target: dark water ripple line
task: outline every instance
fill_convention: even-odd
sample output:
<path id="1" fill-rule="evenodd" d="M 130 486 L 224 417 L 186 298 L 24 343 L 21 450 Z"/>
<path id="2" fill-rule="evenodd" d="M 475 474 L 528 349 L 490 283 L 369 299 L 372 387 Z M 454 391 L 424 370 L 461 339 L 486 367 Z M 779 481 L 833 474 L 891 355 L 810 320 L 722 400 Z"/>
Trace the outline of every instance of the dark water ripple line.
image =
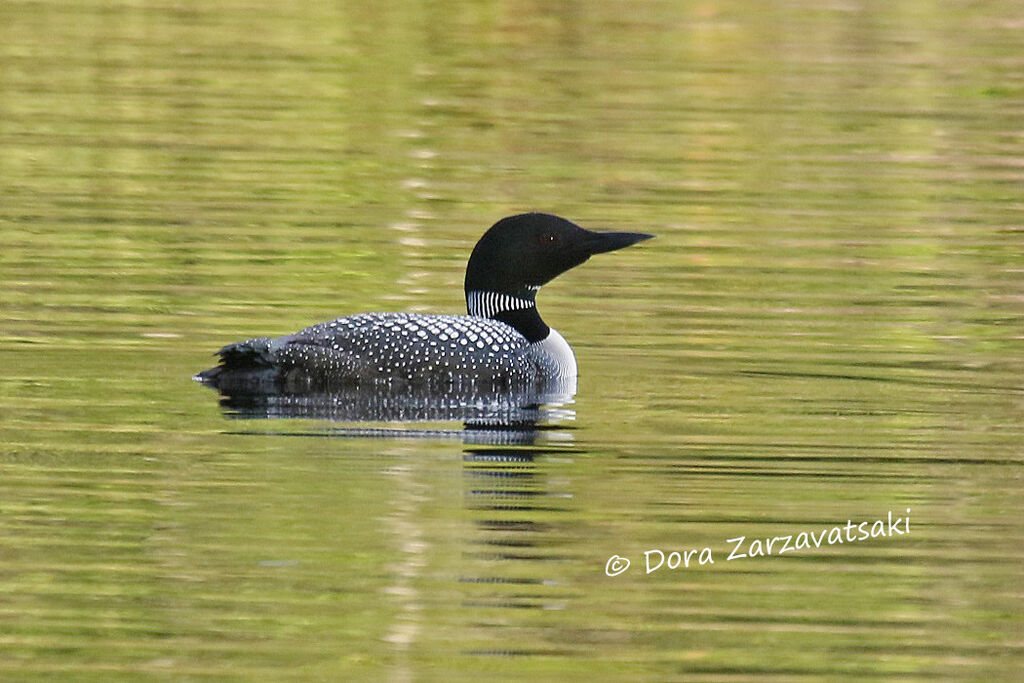
<path id="1" fill-rule="evenodd" d="M 1024 394 L 1024 386 L 970 384 L 972 383 L 895 377 L 876 377 L 859 375 L 776 371 L 758 370 L 740 370 L 735 374 L 753 376 L 769 376 L 787 378 L 816 379 L 827 380 L 846 380 L 930 386 L 946 389 L 954 388 L 969 389 L 979 393 L 1018 394 Z"/>

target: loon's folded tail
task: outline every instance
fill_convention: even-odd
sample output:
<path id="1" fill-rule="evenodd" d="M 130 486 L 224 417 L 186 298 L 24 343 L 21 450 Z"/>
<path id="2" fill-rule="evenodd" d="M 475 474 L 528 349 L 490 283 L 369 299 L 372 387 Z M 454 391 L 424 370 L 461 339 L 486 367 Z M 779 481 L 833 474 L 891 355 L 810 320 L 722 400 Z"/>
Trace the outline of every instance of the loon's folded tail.
<path id="1" fill-rule="evenodd" d="M 202 383 L 217 386 L 226 376 L 265 375 L 268 370 L 273 370 L 275 366 L 271 351 L 272 339 L 265 337 L 261 337 L 227 345 L 213 354 L 221 357 L 218 365 L 198 373 L 192 378 Z"/>

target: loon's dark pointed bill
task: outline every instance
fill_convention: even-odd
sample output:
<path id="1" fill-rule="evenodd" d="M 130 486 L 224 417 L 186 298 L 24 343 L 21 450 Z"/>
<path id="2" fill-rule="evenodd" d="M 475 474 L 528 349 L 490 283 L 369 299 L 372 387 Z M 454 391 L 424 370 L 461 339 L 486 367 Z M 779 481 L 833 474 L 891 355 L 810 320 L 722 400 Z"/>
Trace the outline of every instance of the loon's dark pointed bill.
<path id="1" fill-rule="evenodd" d="M 621 249 L 654 237 L 654 235 L 645 233 L 602 231 L 588 231 L 586 242 L 586 248 L 590 254 L 597 254 Z"/>

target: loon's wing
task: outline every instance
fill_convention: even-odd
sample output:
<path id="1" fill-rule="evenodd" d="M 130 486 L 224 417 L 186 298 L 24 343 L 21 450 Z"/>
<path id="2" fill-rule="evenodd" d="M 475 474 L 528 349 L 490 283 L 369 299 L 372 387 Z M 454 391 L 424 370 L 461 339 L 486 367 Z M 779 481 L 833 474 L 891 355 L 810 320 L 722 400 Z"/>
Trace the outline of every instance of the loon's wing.
<path id="1" fill-rule="evenodd" d="M 359 314 L 313 325 L 292 334 L 273 340 L 271 352 L 275 363 L 289 369 L 293 368 L 316 376 L 354 379 L 367 378 L 380 373 L 375 371 L 380 360 L 381 338 L 388 332 L 384 316 L 379 314 Z"/>
<path id="2" fill-rule="evenodd" d="M 220 366 L 196 375 L 198 380 L 213 384 L 222 384 L 241 375 L 299 385 L 390 379 L 425 382 L 461 377 L 486 382 L 533 377 L 536 369 L 527 351 L 530 343 L 513 328 L 497 321 L 471 317 L 400 313 L 370 313 L 350 316 L 310 326 L 291 335 L 275 338 L 257 338 L 229 345 L 219 351 Z"/>
<path id="3" fill-rule="evenodd" d="M 530 344 L 517 330 L 499 321 L 467 316 L 402 313 L 364 313 L 314 325 L 284 339 L 289 349 L 316 357 L 322 363 L 333 365 L 326 370 L 334 374 L 340 366 L 344 373 L 360 378 L 401 378 L 411 381 L 432 381 L 454 376 L 486 381 L 516 376 L 527 377 L 535 370 L 526 352 Z"/>

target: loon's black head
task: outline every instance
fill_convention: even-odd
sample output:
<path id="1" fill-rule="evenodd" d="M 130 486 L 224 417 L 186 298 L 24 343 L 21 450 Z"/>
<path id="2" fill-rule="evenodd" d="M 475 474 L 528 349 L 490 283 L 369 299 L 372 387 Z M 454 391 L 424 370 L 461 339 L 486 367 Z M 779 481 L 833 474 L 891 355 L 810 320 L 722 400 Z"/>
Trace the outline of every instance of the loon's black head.
<path id="1" fill-rule="evenodd" d="M 649 234 L 624 232 L 598 232 L 586 230 L 565 219 L 553 215 L 540 213 L 527 213 L 504 218 L 496 223 L 483 235 L 474 248 L 467 267 L 465 282 L 465 291 L 487 291 L 517 294 L 525 290 L 534 291 L 560 274 L 587 261 L 591 255 L 623 248 L 654 236 Z"/>
<path id="2" fill-rule="evenodd" d="M 598 232 L 586 230 L 563 218 L 544 213 L 527 213 L 504 218 L 492 226 L 476 244 L 468 263 L 465 280 L 468 313 L 500 320 L 515 327 L 532 342 L 544 339 L 550 330 L 539 317 L 534 303 L 537 290 L 560 274 L 586 261 L 592 255 L 623 248 L 654 236 L 646 233 L 616 232 Z"/>

